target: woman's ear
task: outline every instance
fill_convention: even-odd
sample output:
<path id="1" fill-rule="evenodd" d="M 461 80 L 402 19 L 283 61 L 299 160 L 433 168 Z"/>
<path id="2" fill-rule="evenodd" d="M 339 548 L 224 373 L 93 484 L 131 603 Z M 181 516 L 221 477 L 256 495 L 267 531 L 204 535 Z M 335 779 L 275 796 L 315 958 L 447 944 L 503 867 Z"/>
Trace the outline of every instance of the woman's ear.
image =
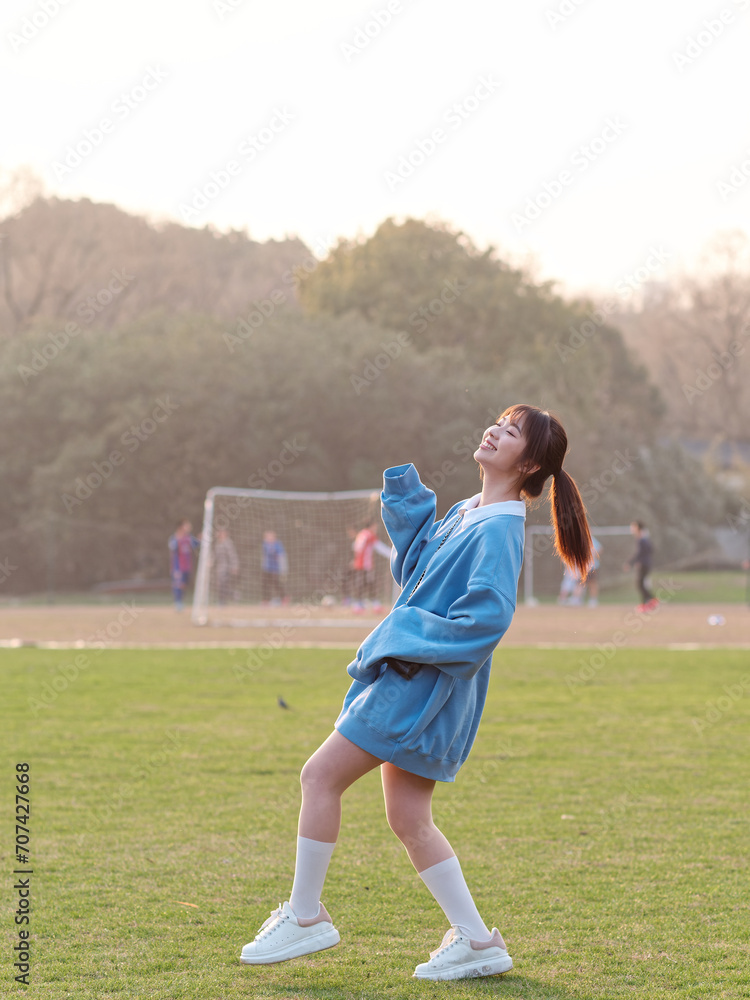
<path id="1" fill-rule="evenodd" d="M 519 471 L 524 477 L 529 476 L 540 470 L 541 466 L 530 462 L 526 462 L 518 465 Z"/>

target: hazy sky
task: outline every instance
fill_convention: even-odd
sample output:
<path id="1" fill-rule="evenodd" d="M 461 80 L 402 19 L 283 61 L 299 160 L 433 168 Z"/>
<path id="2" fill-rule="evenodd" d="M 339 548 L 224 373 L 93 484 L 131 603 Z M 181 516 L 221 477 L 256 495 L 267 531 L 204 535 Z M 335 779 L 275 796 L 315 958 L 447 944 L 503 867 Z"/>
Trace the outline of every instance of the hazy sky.
<path id="1" fill-rule="evenodd" d="M 481 248 L 491 243 L 512 260 L 534 257 L 540 277 L 559 279 L 568 290 L 611 289 L 639 267 L 659 278 L 692 261 L 715 232 L 738 227 L 750 233 L 750 119 L 745 112 L 750 85 L 750 0 L 462 0 L 383 0 L 367 3 L 326 0 L 5 0 L 2 10 L 3 169 L 29 164 L 45 181 L 47 193 L 111 202 L 151 218 L 247 229 L 255 240 L 297 235 L 320 253 L 339 236 L 369 235 L 387 216 L 437 219 L 464 230 Z"/>

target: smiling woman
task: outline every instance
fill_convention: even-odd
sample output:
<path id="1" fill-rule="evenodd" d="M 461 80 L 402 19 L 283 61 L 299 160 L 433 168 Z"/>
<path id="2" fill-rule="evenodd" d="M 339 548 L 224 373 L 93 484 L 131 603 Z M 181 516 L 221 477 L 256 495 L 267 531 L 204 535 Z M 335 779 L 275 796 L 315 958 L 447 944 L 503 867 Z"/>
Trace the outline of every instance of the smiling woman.
<path id="1" fill-rule="evenodd" d="M 413 972 L 416 979 L 445 980 L 501 974 L 513 966 L 499 930 L 487 928 L 474 902 L 453 849 L 432 819 L 431 802 L 436 781 L 452 782 L 471 751 L 484 707 L 493 652 L 512 621 L 524 548 L 525 497 L 536 498 L 550 476 L 556 544 L 563 559 L 585 576 L 591 559 L 591 541 L 583 505 L 574 481 L 561 469 L 568 442 L 562 425 L 551 414 L 529 405 L 509 407 L 484 433 L 474 454 L 482 476 L 482 492 L 454 506 L 440 522 L 436 517 L 436 494 L 423 485 L 413 464 L 386 469 L 381 497 L 383 519 L 394 547 L 390 568 L 402 591 L 391 612 L 363 642 L 348 670 L 353 680 L 332 734 L 303 767 L 296 873 L 290 897 L 264 923 L 253 941 L 243 947 L 240 962 L 249 965 L 271 964 L 320 951 L 338 944 L 339 935 L 320 897 L 341 822 L 342 792 L 366 773 L 380 766 L 388 822 L 451 925 L 440 947 Z"/>
<path id="2" fill-rule="evenodd" d="M 494 425 L 486 430 L 481 443 L 474 456 L 480 466 L 483 479 L 483 503 L 513 499 L 534 499 L 540 496 L 547 480 L 551 477 L 550 498 L 556 550 L 563 562 L 580 576 L 585 577 L 591 564 L 591 538 L 587 522 L 584 504 L 576 484 L 562 467 L 567 448 L 567 436 L 559 420 L 547 412 L 528 405 L 518 404 L 507 409 Z M 519 479 L 515 472 L 519 469 L 523 472 Z"/>

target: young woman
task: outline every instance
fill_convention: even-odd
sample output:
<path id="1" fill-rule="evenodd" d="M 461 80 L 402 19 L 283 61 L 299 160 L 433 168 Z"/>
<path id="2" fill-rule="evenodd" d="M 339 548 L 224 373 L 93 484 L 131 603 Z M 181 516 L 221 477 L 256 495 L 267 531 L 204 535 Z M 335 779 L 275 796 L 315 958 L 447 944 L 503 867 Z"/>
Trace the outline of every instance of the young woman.
<path id="1" fill-rule="evenodd" d="M 242 953 L 242 964 L 271 964 L 325 949 L 339 943 L 339 934 L 319 899 L 341 823 L 341 796 L 353 782 L 380 766 L 388 822 L 451 925 L 440 947 L 414 971 L 418 979 L 443 980 L 492 975 L 508 971 L 513 965 L 499 930 L 487 928 L 472 898 L 453 849 L 432 820 L 431 801 L 436 781 L 452 782 L 472 747 L 484 705 L 493 651 L 511 623 L 523 556 L 525 506 L 522 497 L 538 498 L 548 477 L 557 552 L 582 577 L 591 562 L 591 541 L 583 503 L 575 483 L 561 467 L 567 448 L 566 433 L 556 417 L 529 405 L 510 407 L 484 434 L 475 455 L 482 479 L 482 493 L 453 507 L 442 521 L 436 522 L 436 495 L 422 484 L 412 464 L 386 470 L 382 498 L 383 519 L 395 548 L 391 568 L 402 591 L 392 610 L 363 643 L 348 670 L 353 680 L 332 734 L 304 765 L 301 775 L 302 797 L 295 874 L 290 899 L 274 911 Z"/>

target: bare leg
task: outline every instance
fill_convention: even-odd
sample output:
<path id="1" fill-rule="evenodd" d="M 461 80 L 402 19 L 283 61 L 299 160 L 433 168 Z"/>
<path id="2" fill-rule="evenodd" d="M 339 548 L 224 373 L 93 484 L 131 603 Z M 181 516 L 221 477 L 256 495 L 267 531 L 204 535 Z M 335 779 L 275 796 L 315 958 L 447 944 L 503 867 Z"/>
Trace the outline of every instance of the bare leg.
<path id="1" fill-rule="evenodd" d="M 299 822 L 299 835 L 309 839 L 333 844 L 338 838 L 341 820 L 341 796 L 348 787 L 365 774 L 379 766 L 382 761 L 358 747 L 335 730 L 306 763 L 301 771 L 302 801 Z"/>
<path id="2" fill-rule="evenodd" d="M 418 873 L 455 855 L 451 845 L 433 821 L 431 804 L 435 781 L 404 771 L 389 763 L 383 763 L 381 773 L 387 818 L 392 830 L 404 845 L 411 860 Z"/>
<path id="3" fill-rule="evenodd" d="M 405 847 L 413 864 L 451 924 L 475 941 L 493 940 L 501 947 L 506 947 L 499 932 L 490 933 L 477 908 L 462 872 L 460 864 L 448 840 L 435 825 L 432 817 L 431 803 L 435 782 L 404 771 L 388 763 L 383 763 L 381 771 L 388 822 Z"/>

